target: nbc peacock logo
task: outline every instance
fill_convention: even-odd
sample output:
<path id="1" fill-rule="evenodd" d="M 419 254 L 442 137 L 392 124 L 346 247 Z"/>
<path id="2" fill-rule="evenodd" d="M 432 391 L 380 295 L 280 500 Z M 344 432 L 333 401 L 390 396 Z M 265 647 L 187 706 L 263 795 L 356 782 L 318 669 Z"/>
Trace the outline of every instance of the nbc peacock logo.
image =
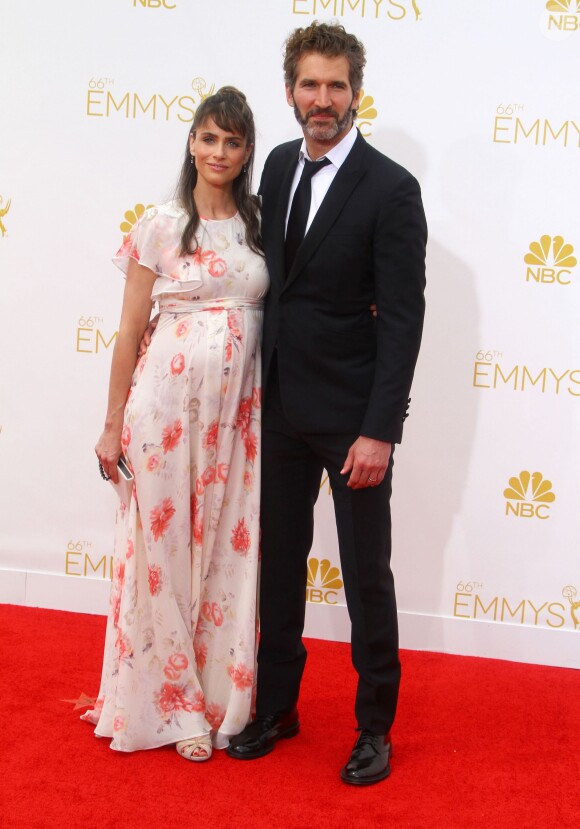
<path id="1" fill-rule="evenodd" d="M 509 486 L 505 489 L 503 494 L 506 499 L 506 516 L 513 515 L 522 518 L 531 518 L 535 517 L 544 520 L 549 518 L 550 505 L 557 499 L 552 489 L 552 482 L 544 478 L 540 472 L 521 471 L 519 476 L 510 478 L 508 482 Z"/>
<path id="2" fill-rule="evenodd" d="M 0 234 L 2 239 L 7 234 L 7 230 L 3 221 L 5 217 L 8 213 L 10 209 L 11 205 L 11 199 L 8 199 L 4 205 L 4 200 L 2 195 L 0 195 Z"/>
<path id="3" fill-rule="evenodd" d="M 577 261 L 572 244 L 566 242 L 561 234 L 553 237 L 544 234 L 538 241 L 534 241 L 530 244 L 528 253 L 524 255 L 524 261 L 528 266 L 526 272 L 526 282 L 532 282 L 544 284 L 563 285 L 571 284 L 572 269 L 576 267 Z"/>
<path id="4" fill-rule="evenodd" d="M 567 37 L 573 33 L 580 31 L 580 0 L 547 0 L 543 17 L 543 21 L 542 25 L 546 27 L 547 33 L 553 39 L 559 39 Z"/>
<path id="5" fill-rule="evenodd" d="M 580 14 L 580 0 L 548 0 L 546 4 L 546 11 L 564 14 Z"/>
<path id="6" fill-rule="evenodd" d="M 119 227 L 124 235 L 124 238 L 130 233 L 134 226 L 149 208 L 153 207 L 155 205 L 145 205 L 141 203 L 137 203 L 134 207 L 128 210 L 124 213 L 124 217 Z"/>
<path id="7" fill-rule="evenodd" d="M 366 138 L 371 137 L 372 121 L 377 118 L 378 113 L 374 105 L 374 99 L 371 95 L 366 95 L 364 89 L 360 90 L 360 101 L 355 120 L 362 135 Z"/>
<path id="8" fill-rule="evenodd" d="M 338 591 L 344 587 L 339 568 L 331 564 L 330 560 L 324 558 L 320 561 L 316 558 L 310 557 L 308 562 L 306 598 L 308 602 L 318 604 L 328 604 L 333 605 L 338 603 Z"/>

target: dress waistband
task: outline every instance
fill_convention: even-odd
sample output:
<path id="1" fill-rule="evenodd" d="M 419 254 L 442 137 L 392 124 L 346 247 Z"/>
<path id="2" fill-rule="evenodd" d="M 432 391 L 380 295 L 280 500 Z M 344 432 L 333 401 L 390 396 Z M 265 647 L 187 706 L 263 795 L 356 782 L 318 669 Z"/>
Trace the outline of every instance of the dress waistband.
<path id="1" fill-rule="evenodd" d="M 239 309 L 261 309 L 264 303 L 263 299 L 236 297 L 228 297 L 230 298 L 206 300 L 170 300 L 164 299 L 159 302 L 159 309 L 160 313 L 170 313 L 174 314 L 204 311 L 215 311 Z"/>

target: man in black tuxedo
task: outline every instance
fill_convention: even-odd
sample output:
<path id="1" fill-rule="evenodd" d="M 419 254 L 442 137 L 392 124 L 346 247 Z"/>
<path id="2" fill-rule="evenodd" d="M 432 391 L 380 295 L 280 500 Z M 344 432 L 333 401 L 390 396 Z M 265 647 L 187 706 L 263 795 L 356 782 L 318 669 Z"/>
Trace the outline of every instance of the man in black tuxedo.
<path id="1" fill-rule="evenodd" d="M 227 753 L 241 760 L 268 754 L 280 738 L 294 736 L 300 728 L 296 707 L 306 654 L 302 641 L 308 558 L 313 536 L 313 511 L 325 467 L 331 481 L 346 598 L 352 625 L 352 658 L 358 677 L 355 712 L 360 734 L 340 777 L 349 784 L 366 785 L 382 780 L 390 773 L 390 730 L 395 714 L 400 676 L 396 603 L 390 562 L 391 534 L 390 504 L 393 444 L 400 442 L 422 330 L 424 305 L 426 225 L 418 183 L 407 171 L 367 144 L 352 124 L 360 96 L 365 58 L 363 45 L 341 26 L 316 23 L 294 32 L 285 45 L 286 95 L 305 137 L 276 147 L 266 161 L 261 182 L 263 243 L 272 284 L 266 305 L 263 337 L 262 558 L 256 718 L 231 743 Z M 369 309 L 376 303 L 376 319 Z"/>

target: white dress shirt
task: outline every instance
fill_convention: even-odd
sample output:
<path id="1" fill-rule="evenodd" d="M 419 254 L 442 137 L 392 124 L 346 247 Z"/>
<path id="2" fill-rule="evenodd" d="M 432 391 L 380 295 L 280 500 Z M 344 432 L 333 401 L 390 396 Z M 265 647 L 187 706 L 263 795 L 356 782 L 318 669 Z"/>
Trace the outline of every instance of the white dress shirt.
<path id="1" fill-rule="evenodd" d="M 311 183 L 312 191 L 309 216 L 307 221 L 305 233 L 307 232 L 340 167 L 345 161 L 357 138 L 357 130 L 353 125 L 343 139 L 323 156 L 329 159 L 331 163 L 325 166 L 312 177 Z M 286 217 L 286 229 L 287 226 L 293 198 L 302 174 L 304 166 L 304 159 L 312 160 L 308 155 L 304 139 L 299 154 L 299 158 L 291 188 Z"/>

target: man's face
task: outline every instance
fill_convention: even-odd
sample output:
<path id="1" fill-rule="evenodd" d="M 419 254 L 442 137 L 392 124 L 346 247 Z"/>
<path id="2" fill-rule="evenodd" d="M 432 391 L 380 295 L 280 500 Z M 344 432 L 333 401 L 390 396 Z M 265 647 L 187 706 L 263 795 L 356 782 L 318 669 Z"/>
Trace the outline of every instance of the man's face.
<path id="1" fill-rule="evenodd" d="M 299 60 L 295 86 L 293 92 L 286 83 L 286 94 L 289 105 L 293 107 L 296 118 L 302 127 L 306 137 L 323 144 L 334 146 L 339 142 L 352 124 L 352 110 L 358 107 L 360 93 L 354 95 L 349 80 L 349 65 L 347 57 L 327 57 L 317 53 L 309 53 Z"/>

